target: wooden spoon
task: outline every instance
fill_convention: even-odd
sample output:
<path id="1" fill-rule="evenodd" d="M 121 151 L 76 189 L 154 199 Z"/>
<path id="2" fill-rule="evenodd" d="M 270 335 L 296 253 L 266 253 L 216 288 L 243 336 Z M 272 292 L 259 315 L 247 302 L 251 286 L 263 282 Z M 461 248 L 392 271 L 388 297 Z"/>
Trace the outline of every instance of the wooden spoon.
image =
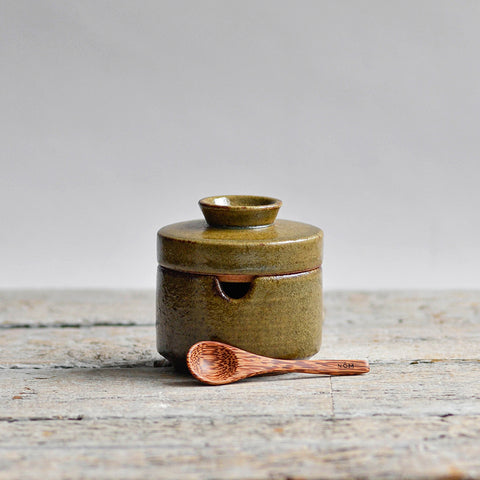
<path id="1" fill-rule="evenodd" d="M 187 355 L 187 364 L 190 371 L 195 378 L 207 384 L 218 385 L 231 383 L 252 376 L 270 373 L 283 373 L 298 372 L 331 375 L 354 375 L 369 372 L 369 364 L 367 360 L 289 360 L 275 359 L 254 354 L 229 345 L 213 341 L 203 341 L 197 343 L 190 348 Z"/>

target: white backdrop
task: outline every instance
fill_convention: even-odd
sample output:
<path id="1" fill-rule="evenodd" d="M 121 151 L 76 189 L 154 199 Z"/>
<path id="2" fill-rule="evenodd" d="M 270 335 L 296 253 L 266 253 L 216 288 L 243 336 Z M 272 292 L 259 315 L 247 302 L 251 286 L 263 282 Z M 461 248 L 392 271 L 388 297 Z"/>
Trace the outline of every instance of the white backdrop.
<path id="1" fill-rule="evenodd" d="M 480 170 L 480 1 L 250 1 L 0 0 L 0 287 L 154 287 L 156 230 L 164 224 L 201 217 L 196 201 L 206 195 L 247 193 L 276 196 L 285 202 L 278 216 L 315 224 L 325 229 L 325 288 L 480 288 L 479 174 Z"/>

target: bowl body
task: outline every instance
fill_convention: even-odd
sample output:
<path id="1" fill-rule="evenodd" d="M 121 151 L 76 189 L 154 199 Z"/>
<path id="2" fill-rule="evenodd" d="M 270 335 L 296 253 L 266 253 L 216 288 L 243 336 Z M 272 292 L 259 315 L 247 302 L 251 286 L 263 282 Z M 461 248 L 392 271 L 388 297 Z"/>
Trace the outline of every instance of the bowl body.
<path id="1" fill-rule="evenodd" d="M 198 341 L 209 340 L 224 342 L 257 354 L 271 357 L 289 359 L 307 358 L 318 352 L 321 342 L 323 317 L 321 268 L 297 274 L 253 277 L 251 281 L 235 282 L 223 282 L 229 277 L 180 272 L 159 266 L 157 276 L 157 348 L 160 354 L 172 362 L 176 369 L 185 371 L 187 350 Z"/>

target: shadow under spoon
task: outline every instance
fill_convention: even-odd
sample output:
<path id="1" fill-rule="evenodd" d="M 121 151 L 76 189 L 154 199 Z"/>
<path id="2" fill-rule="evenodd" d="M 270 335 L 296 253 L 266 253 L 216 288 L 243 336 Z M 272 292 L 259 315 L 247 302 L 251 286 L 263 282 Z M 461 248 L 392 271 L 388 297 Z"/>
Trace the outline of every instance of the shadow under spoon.
<path id="1" fill-rule="evenodd" d="M 368 360 L 288 360 L 276 359 L 257 355 L 229 345 L 213 341 L 203 341 L 197 343 L 190 348 L 187 355 L 187 366 L 194 377 L 204 383 L 211 385 L 219 385 L 231 383 L 252 376 L 273 373 L 278 374 L 296 372 L 330 375 L 355 375 L 370 372 Z"/>

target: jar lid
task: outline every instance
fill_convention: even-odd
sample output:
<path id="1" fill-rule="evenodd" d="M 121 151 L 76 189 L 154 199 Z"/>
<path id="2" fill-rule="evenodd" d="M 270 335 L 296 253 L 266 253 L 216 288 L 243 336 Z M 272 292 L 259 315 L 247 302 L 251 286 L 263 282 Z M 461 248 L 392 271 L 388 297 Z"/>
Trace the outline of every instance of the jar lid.
<path id="1" fill-rule="evenodd" d="M 273 275 L 299 273 L 320 267 L 322 260 L 323 231 L 317 227 L 303 223 L 285 220 L 275 220 L 281 204 L 280 200 L 267 197 L 234 195 L 226 196 L 208 197 L 198 201 L 206 220 L 196 220 L 172 224 L 158 230 L 157 247 L 158 262 L 163 267 L 186 272 L 202 274 L 243 275 Z"/>

